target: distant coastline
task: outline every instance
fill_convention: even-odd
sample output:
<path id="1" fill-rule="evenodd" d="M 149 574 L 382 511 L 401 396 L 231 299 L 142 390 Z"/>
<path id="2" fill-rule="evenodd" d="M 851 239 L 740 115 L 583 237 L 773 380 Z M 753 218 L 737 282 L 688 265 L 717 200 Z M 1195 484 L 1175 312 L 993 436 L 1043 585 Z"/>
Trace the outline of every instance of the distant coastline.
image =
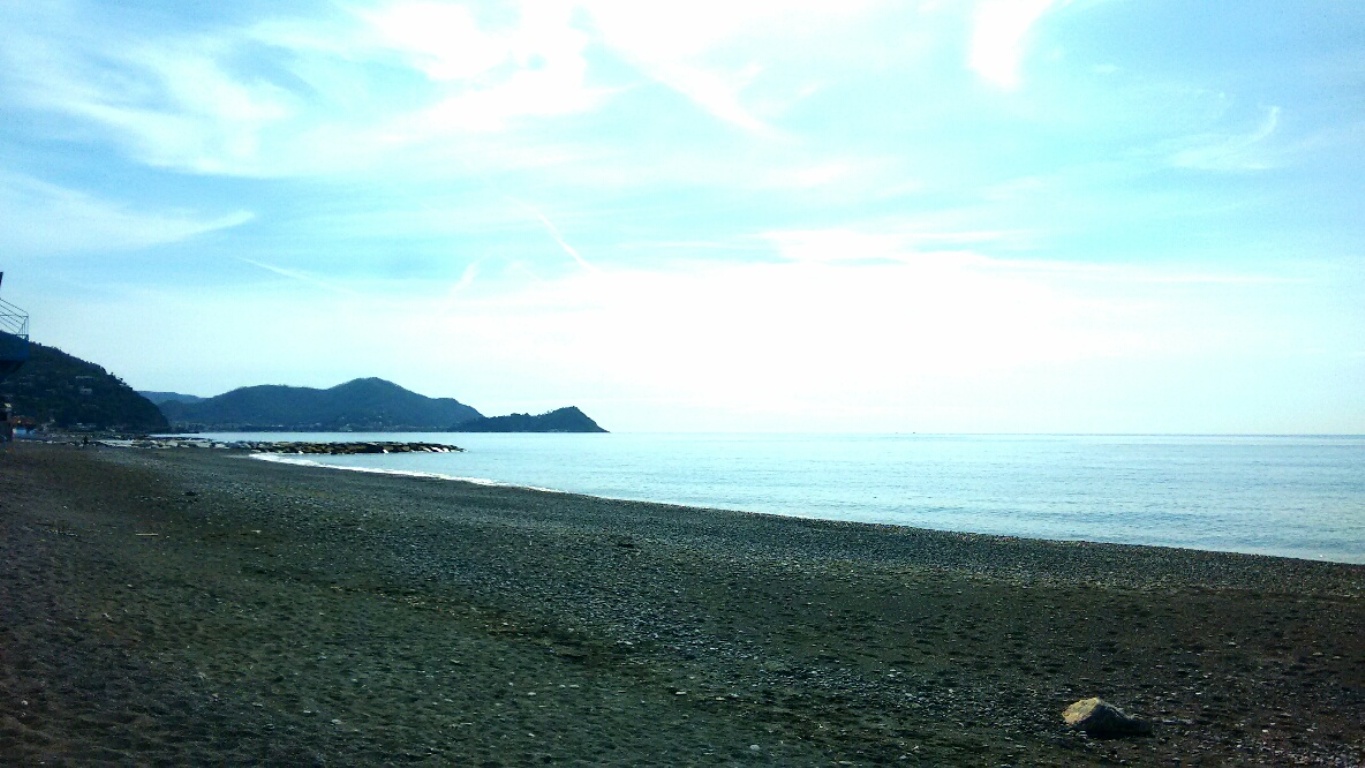
<path id="1" fill-rule="evenodd" d="M 490 417 L 452 398 L 431 398 L 411 391 L 381 378 L 356 379 L 328 389 L 271 385 L 238 388 L 220 395 L 204 398 L 172 392 L 141 392 L 155 403 L 176 432 L 576 432 L 589 433 L 607 431 L 576 407 L 570 406 L 535 415 L 521 413 Z"/>
<path id="2" fill-rule="evenodd" d="M 92 434 L 192 433 L 206 431 L 269 432 L 565 432 L 602 433 L 607 431 L 574 405 L 534 415 L 521 413 L 490 417 L 455 399 L 426 397 L 378 377 L 355 379 L 327 389 L 278 385 L 242 387 L 210 398 L 168 391 L 136 391 L 99 365 L 68 354 L 56 348 L 32 342 L 30 358 L 2 383 L 0 399 L 13 402 L 14 422 L 23 432 L 73 432 Z"/>

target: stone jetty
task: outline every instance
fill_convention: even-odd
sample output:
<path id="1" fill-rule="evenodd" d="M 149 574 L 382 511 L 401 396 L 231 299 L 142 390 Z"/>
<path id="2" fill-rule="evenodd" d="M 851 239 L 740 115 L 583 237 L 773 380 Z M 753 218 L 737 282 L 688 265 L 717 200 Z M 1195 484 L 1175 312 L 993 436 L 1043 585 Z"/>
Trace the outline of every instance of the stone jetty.
<path id="1" fill-rule="evenodd" d="M 193 437 L 148 437 L 123 440 L 100 440 L 98 444 L 113 447 L 127 447 L 153 449 L 197 448 L 201 449 L 240 450 L 258 453 L 330 455 L 416 453 L 446 453 L 463 452 L 462 448 L 448 444 L 416 442 L 379 441 L 318 442 L 314 441 L 224 441 Z"/>

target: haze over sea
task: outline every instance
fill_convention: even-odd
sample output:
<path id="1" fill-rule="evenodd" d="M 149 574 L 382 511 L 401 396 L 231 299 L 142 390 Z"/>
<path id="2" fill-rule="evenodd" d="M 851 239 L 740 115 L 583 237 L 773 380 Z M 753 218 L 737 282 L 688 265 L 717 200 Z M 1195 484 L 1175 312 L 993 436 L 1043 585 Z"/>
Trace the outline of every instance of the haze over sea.
<path id="1" fill-rule="evenodd" d="M 416 440 L 459 445 L 465 453 L 284 457 L 278 460 L 384 472 L 413 473 L 608 497 L 808 517 L 1024 537 L 1168 546 L 1365 563 L 1365 436 L 826 435 L 652 434 L 213 433 L 205 436 L 226 440 Z"/>

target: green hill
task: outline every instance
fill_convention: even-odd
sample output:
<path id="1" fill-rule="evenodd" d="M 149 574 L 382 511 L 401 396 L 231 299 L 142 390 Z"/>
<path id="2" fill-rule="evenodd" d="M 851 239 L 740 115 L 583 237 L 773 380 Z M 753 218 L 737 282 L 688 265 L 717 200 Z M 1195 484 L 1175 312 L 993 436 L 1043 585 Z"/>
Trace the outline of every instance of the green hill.
<path id="1" fill-rule="evenodd" d="M 12 403 L 15 417 L 31 419 L 36 423 L 62 429 L 89 429 L 128 432 L 155 432 L 169 430 L 167 420 L 156 406 L 102 367 L 41 344 L 30 343 L 28 362 L 0 383 L 0 396 Z"/>
<path id="2" fill-rule="evenodd" d="M 538 415 L 514 414 L 489 418 L 453 398 L 429 398 L 378 378 L 357 379 L 328 389 L 271 385 L 244 387 L 208 399 L 168 392 L 138 393 L 100 366 L 40 344 L 32 343 L 28 362 L 0 383 L 0 397 L 13 404 L 14 416 L 59 429 L 86 429 L 124 432 L 215 431 L 391 432 L 396 431 L 523 432 L 607 432 L 574 406 Z"/>
<path id="3" fill-rule="evenodd" d="M 457 432 L 561 432 L 584 433 L 603 433 L 607 432 L 576 407 L 570 406 L 539 415 L 518 414 L 476 419 L 459 424 L 450 430 Z"/>
<path id="4" fill-rule="evenodd" d="M 165 402 L 172 401 L 194 403 L 201 402 L 206 399 L 202 397 L 172 392 L 151 391 L 139 390 L 139 393 L 158 406 Z"/>
<path id="5" fill-rule="evenodd" d="M 245 387 L 196 402 L 169 400 L 160 403 L 161 410 L 177 428 L 204 431 L 431 431 L 447 429 L 452 424 L 483 418 L 478 411 L 451 398 L 429 398 L 379 378 L 366 378 L 351 381 L 329 389 L 268 385 Z"/>

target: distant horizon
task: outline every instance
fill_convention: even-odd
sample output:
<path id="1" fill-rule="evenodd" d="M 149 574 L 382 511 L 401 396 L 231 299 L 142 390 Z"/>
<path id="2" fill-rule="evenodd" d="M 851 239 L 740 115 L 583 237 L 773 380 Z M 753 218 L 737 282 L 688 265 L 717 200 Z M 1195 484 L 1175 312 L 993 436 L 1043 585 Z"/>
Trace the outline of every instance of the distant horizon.
<path id="1" fill-rule="evenodd" d="M 281 380 L 320 389 L 377 371 L 410 390 L 461 399 L 493 412 L 546 411 L 570 402 L 618 431 L 927 432 L 983 434 L 1365 434 L 1365 108 L 1359 98 L 1365 49 L 1365 4 L 1320 0 L 1212 4 L 1055 0 L 716 2 L 369 0 L 280 4 L 61 1 L 0 4 L 0 223 L 5 299 L 29 312 L 33 334 L 53 345 L 159 391 L 200 392 Z"/>
<path id="2" fill-rule="evenodd" d="M 1365 434 L 1339 433 L 1120 433 L 1098 432 L 930 432 L 908 431 L 881 432 L 875 431 L 768 431 L 754 430 L 738 431 L 716 430 L 658 430 L 608 429 L 602 433 L 520 432 L 480 434 L 543 435 L 550 434 L 680 435 L 775 436 L 883 436 L 958 437 L 1049 437 L 1220 438 L 1365 438 Z M 334 431 L 318 430 L 252 430 L 206 430 L 199 432 L 170 432 L 157 434 L 334 434 L 343 435 L 400 434 L 475 434 L 451 430 Z"/>
<path id="3" fill-rule="evenodd" d="M 1044 431 L 1028 432 L 1006 431 L 933 431 L 911 430 L 878 431 L 872 430 L 825 430 L 817 431 L 795 430 L 624 430 L 607 430 L 613 434 L 724 434 L 747 435 L 886 435 L 960 436 L 1119 437 L 1343 437 L 1354 438 L 1365 437 L 1365 433 L 1297 432 L 1270 433 L 1266 432 L 1158 432 Z M 312 386 L 278 383 L 247 385 L 211 395 L 200 395 L 172 390 L 144 388 L 134 388 L 138 393 L 151 392 L 208 399 L 244 388 L 258 386 L 276 386 L 320 390 L 332 389 L 354 381 L 370 379 L 381 380 L 425 397 L 454 399 L 466 405 L 473 405 L 455 395 L 429 395 L 409 388 L 382 376 L 361 376 L 329 386 Z M 281 433 L 309 434 L 314 432 L 290 430 L 277 430 Z M 221 430 L 207 430 L 203 434 L 217 434 Z M 354 434 L 385 434 L 382 432 L 358 432 Z M 572 403 L 556 407 L 577 407 Z M 333 434 L 333 432 L 321 431 L 315 434 Z M 254 433 L 262 430 L 247 430 Z"/>
<path id="4" fill-rule="evenodd" d="M 952 431 L 948 432 L 911 430 L 881 431 L 849 430 L 808 431 L 754 430 L 737 431 L 713 430 L 607 430 L 611 434 L 705 434 L 750 435 L 884 435 L 960 436 L 1117 437 L 1341 437 L 1354 438 L 1365 437 L 1365 433 L 1313 433 L 1199 432 L 1097 432 L 1075 431 L 1053 432 L 969 431 Z M 312 387 L 301 385 L 274 383 L 246 386 L 280 386 L 324 390 L 359 380 L 377 379 L 426 397 L 439 397 L 413 390 L 382 376 L 362 376 L 330 386 Z M 209 399 L 245 387 L 239 387 L 212 395 L 205 396 L 171 390 L 134 388 L 139 392 L 153 392 Z M 324 431 L 314 432 L 290 430 L 277 430 L 283 434 L 351 434 Z M 207 430 L 201 434 L 229 434 L 220 430 Z M 454 399 L 466 405 L 473 405 L 455 396 L 440 396 Z M 357 432 L 353 434 L 385 434 L 385 432 Z M 513 433 L 518 434 L 555 434 L 551 433 Z M 246 430 L 252 434 L 262 430 Z M 572 407 L 572 403 L 559 407 Z"/>

